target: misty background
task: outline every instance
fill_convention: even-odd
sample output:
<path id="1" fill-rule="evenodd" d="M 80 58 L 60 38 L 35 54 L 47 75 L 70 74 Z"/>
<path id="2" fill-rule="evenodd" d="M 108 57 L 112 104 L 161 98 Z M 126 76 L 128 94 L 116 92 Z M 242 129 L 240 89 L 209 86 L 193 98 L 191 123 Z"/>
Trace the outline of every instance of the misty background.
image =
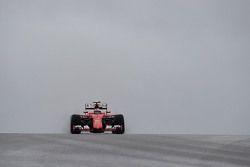
<path id="1" fill-rule="evenodd" d="M 85 103 L 100 100 L 108 103 L 112 112 L 124 114 L 127 133 L 164 133 L 227 134 L 250 134 L 250 56 L 250 0 L 211 0 L 207 1 L 191 0 L 187 1 L 179 0 L 136 0 L 124 1 L 108 0 L 104 1 L 56 0 L 36 1 L 30 0 L 0 0 L 0 132 L 9 133 L 15 132 L 22 133 L 69 133 L 70 115 L 83 113 Z"/>

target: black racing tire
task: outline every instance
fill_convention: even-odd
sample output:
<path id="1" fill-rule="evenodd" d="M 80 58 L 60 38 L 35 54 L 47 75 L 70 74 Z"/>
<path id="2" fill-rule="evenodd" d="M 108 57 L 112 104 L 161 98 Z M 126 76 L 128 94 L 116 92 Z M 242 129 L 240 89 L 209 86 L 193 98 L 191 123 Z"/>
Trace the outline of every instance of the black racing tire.
<path id="1" fill-rule="evenodd" d="M 74 128 L 74 126 L 83 124 L 81 123 L 81 119 L 80 115 L 72 115 L 71 118 L 71 122 L 70 129 L 72 134 L 80 134 L 81 133 L 81 129 L 79 128 Z"/>
<path id="2" fill-rule="evenodd" d="M 114 115 L 113 126 L 118 125 L 121 127 L 118 127 L 112 130 L 112 133 L 115 134 L 124 134 L 125 130 L 125 127 L 124 118 L 122 114 L 118 114 L 120 115 Z"/>

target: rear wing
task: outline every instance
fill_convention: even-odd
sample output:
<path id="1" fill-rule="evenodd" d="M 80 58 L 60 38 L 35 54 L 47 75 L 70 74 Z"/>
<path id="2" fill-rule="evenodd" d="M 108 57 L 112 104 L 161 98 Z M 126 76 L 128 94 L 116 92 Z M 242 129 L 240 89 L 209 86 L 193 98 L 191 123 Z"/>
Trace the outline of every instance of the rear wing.
<path id="1" fill-rule="evenodd" d="M 99 103 L 93 102 L 95 103 L 89 103 L 85 104 L 85 110 L 95 110 L 93 109 L 107 110 L 108 106 L 106 103 L 101 103 L 97 102 Z"/>

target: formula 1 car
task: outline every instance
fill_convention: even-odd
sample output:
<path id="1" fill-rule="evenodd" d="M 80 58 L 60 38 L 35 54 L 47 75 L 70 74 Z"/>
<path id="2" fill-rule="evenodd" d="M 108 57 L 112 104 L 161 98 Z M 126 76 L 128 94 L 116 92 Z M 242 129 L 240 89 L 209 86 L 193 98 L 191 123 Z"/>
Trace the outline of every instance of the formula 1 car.
<path id="1" fill-rule="evenodd" d="M 79 134 L 82 132 L 100 133 L 104 133 L 106 131 L 110 131 L 114 134 L 122 134 L 126 131 L 125 130 L 124 118 L 122 114 L 114 115 L 109 111 L 108 110 L 107 104 L 99 102 L 96 102 L 85 104 L 85 110 L 83 115 L 77 115 L 75 114 L 71 116 L 71 124 L 70 128 L 72 134 Z"/>

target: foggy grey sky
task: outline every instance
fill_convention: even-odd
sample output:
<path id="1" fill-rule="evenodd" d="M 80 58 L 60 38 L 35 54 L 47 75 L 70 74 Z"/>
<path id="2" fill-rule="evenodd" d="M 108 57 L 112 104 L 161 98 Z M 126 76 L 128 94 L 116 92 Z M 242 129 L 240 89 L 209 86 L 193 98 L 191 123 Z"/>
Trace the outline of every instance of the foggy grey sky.
<path id="1" fill-rule="evenodd" d="M 59 0 L 36 1 L 0 0 L 0 132 L 69 133 L 69 126 L 70 114 L 83 112 L 85 102 L 91 102 L 97 100 L 107 102 L 114 113 L 124 113 L 128 133 L 189 133 L 212 134 L 250 134 L 250 56 L 250 0 L 224 0 L 202 1 L 194 0 L 184 1 L 180 0 L 164 1 L 157 0 L 133 1 L 85 1 L 75 0 L 71 1 Z"/>

